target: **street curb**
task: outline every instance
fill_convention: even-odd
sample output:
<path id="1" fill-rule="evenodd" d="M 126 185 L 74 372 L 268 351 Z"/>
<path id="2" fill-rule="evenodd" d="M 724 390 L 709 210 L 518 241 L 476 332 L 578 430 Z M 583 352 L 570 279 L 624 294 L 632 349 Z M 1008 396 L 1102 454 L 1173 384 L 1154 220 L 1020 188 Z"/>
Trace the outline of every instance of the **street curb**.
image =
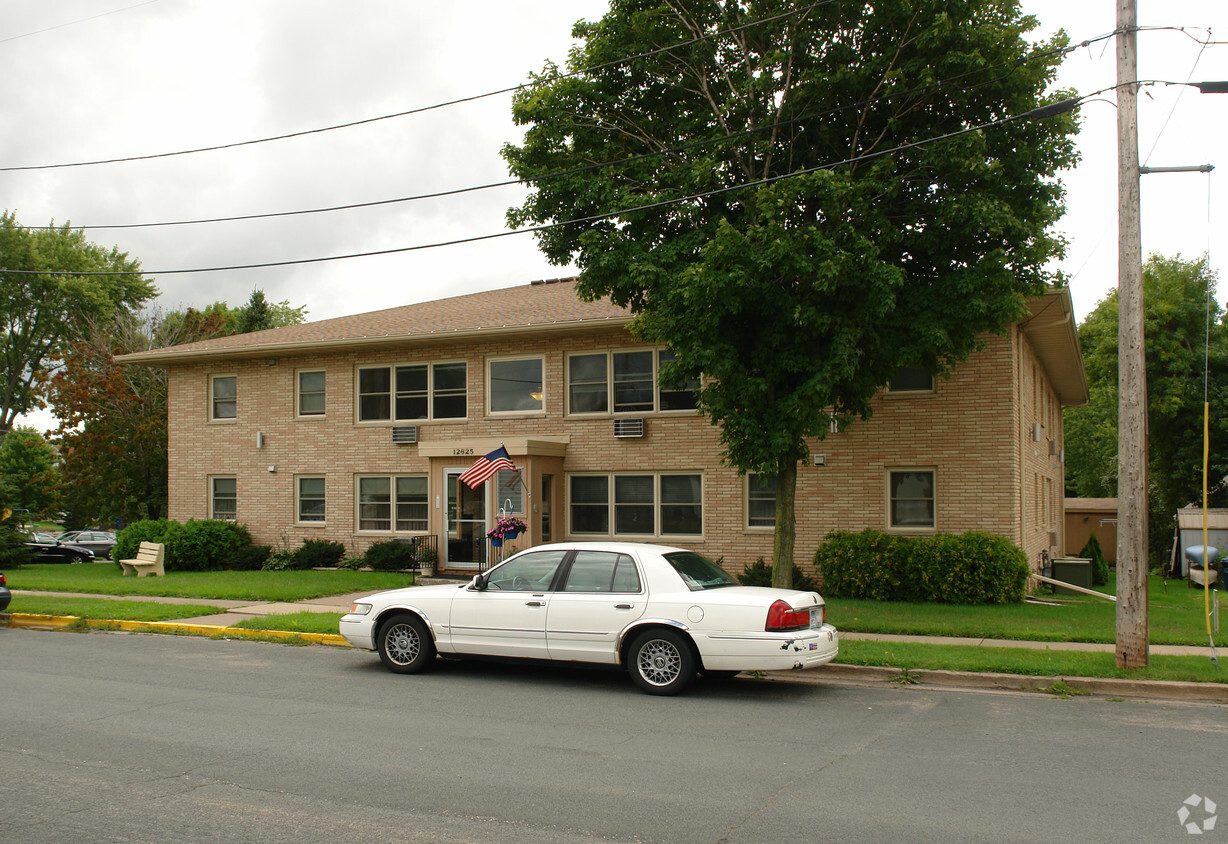
<path id="1" fill-rule="evenodd" d="M 7 616 L 7 626 L 15 628 L 54 630 L 79 625 L 92 630 L 136 632 L 205 636 L 215 638 L 239 638 L 272 639 L 335 646 L 349 647 L 349 643 L 338 634 L 325 634 L 238 628 L 223 626 L 187 624 L 175 622 L 157 622 L 87 619 L 69 616 L 54 616 L 14 613 Z"/>
<path id="2" fill-rule="evenodd" d="M 934 687 L 1004 691 L 1025 691 L 1054 693 L 1055 684 L 1065 684 L 1073 695 L 1172 700 L 1224 704 L 1228 704 L 1228 685 L 1219 683 L 1054 676 L 1045 676 L 963 672 L 945 670 L 909 669 L 905 681 L 903 669 L 880 666 L 861 666 L 830 663 L 808 673 L 806 679 L 821 682 L 825 681 L 896 685 L 902 687 Z M 768 672 L 773 679 L 804 679 L 791 672 Z"/>

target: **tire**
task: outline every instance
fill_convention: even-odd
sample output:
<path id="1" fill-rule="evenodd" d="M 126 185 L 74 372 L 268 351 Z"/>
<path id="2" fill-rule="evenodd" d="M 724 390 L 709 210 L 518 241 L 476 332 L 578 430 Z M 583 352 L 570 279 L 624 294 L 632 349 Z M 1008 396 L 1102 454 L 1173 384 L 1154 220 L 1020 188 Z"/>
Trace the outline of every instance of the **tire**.
<path id="1" fill-rule="evenodd" d="M 681 634 L 668 629 L 659 629 L 641 634 L 634 639 L 629 650 L 628 668 L 634 683 L 645 693 L 657 695 L 675 695 L 685 690 L 695 679 L 697 668 L 696 660 L 689 641 Z"/>
<path id="2" fill-rule="evenodd" d="M 378 653 L 385 667 L 392 672 L 402 674 L 413 674 L 426 670 L 434 661 L 436 650 L 430 634 L 424 622 L 416 615 L 401 613 L 388 619 L 380 626 L 376 638 Z"/>

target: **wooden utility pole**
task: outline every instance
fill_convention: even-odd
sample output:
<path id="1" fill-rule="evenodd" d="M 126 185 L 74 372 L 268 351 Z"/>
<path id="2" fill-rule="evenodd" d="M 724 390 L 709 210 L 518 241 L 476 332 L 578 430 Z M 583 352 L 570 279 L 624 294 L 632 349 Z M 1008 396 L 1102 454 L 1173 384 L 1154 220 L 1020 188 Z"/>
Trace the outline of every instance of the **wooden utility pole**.
<path id="1" fill-rule="evenodd" d="M 1147 550 L 1147 397 L 1144 337 L 1140 208 L 1140 176 L 1137 135 L 1137 61 L 1136 56 L 1137 0 L 1118 0 L 1116 37 L 1119 165 L 1119 279 L 1118 288 L 1119 332 L 1119 442 L 1116 637 L 1116 663 L 1119 668 L 1145 667 L 1148 663 Z"/>

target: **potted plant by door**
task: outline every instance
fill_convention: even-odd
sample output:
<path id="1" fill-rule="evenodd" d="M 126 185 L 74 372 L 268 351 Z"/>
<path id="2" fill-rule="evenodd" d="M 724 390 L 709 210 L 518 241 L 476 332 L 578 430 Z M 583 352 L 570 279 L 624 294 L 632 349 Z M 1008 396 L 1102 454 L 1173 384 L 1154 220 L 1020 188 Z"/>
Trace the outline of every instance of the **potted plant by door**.
<path id="1" fill-rule="evenodd" d="M 505 540 L 513 540 L 523 533 L 527 532 L 527 527 L 523 521 L 515 517 L 507 516 L 499 519 L 494 526 L 486 533 L 494 547 L 500 547 Z"/>

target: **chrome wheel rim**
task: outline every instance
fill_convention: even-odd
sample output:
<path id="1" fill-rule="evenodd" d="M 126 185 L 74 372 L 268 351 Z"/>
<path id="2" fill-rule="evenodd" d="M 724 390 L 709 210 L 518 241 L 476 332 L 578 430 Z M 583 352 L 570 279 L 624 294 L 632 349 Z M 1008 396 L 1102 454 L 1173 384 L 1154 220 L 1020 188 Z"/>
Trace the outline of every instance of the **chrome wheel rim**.
<path id="1" fill-rule="evenodd" d="M 409 624 L 398 624 L 390 629 L 386 637 L 386 651 L 390 660 L 399 665 L 406 665 L 416 659 L 421 649 L 421 643 L 416 631 Z"/>
<path id="2" fill-rule="evenodd" d="M 638 670 L 645 681 L 655 686 L 666 686 L 680 677 L 682 663 L 681 654 L 673 644 L 664 640 L 658 639 L 647 642 L 639 651 L 637 660 Z"/>

